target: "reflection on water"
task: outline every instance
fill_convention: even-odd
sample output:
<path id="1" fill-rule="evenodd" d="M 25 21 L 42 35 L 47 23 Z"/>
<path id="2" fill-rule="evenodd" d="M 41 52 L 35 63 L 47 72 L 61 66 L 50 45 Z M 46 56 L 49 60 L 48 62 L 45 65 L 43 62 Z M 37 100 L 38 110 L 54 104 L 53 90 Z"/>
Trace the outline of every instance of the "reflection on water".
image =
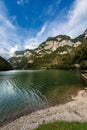
<path id="1" fill-rule="evenodd" d="M 46 107 L 49 105 L 53 105 L 64 102 L 64 98 L 65 99 L 67 100 L 69 96 L 77 90 L 85 86 L 84 85 L 83 81 L 80 78 L 80 74 L 79 72 L 65 71 L 55 71 L 57 70 L 51 71 L 35 71 L 29 70 L 31 71 L 16 71 L 0 72 L 0 122 L 5 121 L 3 120 L 8 119 L 26 111 L 30 111 L 29 112 L 45 107 Z"/>

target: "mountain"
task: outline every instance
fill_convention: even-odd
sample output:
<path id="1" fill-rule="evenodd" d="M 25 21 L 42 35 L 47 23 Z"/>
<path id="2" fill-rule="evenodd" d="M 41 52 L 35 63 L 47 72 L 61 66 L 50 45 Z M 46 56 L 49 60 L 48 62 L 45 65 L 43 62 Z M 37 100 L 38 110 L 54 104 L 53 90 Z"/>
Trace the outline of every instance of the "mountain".
<path id="1" fill-rule="evenodd" d="M 74 56 L 75 56 L 78 49 L 76 48 L 80 48 L 82 45 L 82 44 L 87 37 L 87 29 L 83 34 L 79 36 L 74 39 L 71 39 L 69 36 L 65 35 L 59 35 L 55 37 L 50 37 L 45 41 L 39 45 L 39 47 L 33 50 L 29 50 L 29 49 L 22 51 L 16 51 L 14 55 L 14 56 L 7 60 L 13 65 L 14 68 L 19 69 L 31 69 L 48 68 L 62 68 L 62 65 L 64 68 L 64 64 L 66 69 L 68 64 L 68 63 L 72 65 L 73 64 L 80 64 L 79 62 L 75 61 Z M 75 62 L 72 61 L 73 58 Z M 72 57 L 69 56 L 72 55 Z"/>
<path id="2" fill-rule="evenodd" d="M 12 70 L 13 69 L 12 65 L 3 58 L 0 56 L 0 71 Z"/>

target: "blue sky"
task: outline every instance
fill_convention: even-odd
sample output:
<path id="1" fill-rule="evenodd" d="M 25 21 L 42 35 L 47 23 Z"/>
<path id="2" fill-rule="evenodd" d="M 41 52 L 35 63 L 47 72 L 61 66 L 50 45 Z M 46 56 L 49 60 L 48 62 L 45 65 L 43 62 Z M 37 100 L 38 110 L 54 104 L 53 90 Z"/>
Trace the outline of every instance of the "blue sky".
<path id="1" fill-rule="evenodd" d="M 87 0 L 0 0 L 0 55 L 7 58 L 13 55 L 16 50 L 32 49 L 38 47 L 39 44 L 45 40 L 50 36 L 55 36 L 61 34 L 65 34 L 71 36 L 72 38 L 77 36 L 85 31 L 87 27 Z"/>

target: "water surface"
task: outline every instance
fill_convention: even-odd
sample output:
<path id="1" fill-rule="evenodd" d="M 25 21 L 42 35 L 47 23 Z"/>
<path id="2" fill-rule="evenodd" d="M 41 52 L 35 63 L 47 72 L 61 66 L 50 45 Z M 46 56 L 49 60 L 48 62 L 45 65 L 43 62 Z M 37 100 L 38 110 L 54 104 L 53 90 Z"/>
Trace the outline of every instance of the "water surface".
<path id="1" fill-rule="evenodd" d="M 83 81 L 80 77 L 80 72 L 76 71 L 71 71 L 45 70 L 22 70 L 18 71 L 19 70 L 15 71 L 0 72 L 0 122 L 2 122 L 18 115 L 27 111 L 29 112 L 46 107 L 57 104 L 63 103 L 69 100 L 70 99 L 70 95 L 75 94 L 78 90 L 83 88 L 85 85 Z"/>

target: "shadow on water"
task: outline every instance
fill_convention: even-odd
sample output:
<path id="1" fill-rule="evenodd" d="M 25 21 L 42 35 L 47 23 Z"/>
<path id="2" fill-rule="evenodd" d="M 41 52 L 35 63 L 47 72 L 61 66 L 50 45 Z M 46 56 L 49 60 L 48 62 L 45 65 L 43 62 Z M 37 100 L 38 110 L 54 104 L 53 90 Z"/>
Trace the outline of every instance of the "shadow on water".
<path id="1" fill-rule="evenodd" d="M 21 113 L 25 113 L 26 111 L 30 112 L 34 111 L 38 109 L 44 108 L 49 106 L 52 105 L 63 103 L 70 100 L 69 96 L 75 93 L 80 89 L 82 89 L 85 85 L 83 81 L 81 80 L 80 76 L 80 72 L 76 71 L 77 72 L 67 71 L 59 71 L 55 70 L 49 71 L 34 71 L 30 70 L 32 71 L 16 71 L 0 72 L 0 123 L 2 123 L 4 121 L 21 114 Z"/>

